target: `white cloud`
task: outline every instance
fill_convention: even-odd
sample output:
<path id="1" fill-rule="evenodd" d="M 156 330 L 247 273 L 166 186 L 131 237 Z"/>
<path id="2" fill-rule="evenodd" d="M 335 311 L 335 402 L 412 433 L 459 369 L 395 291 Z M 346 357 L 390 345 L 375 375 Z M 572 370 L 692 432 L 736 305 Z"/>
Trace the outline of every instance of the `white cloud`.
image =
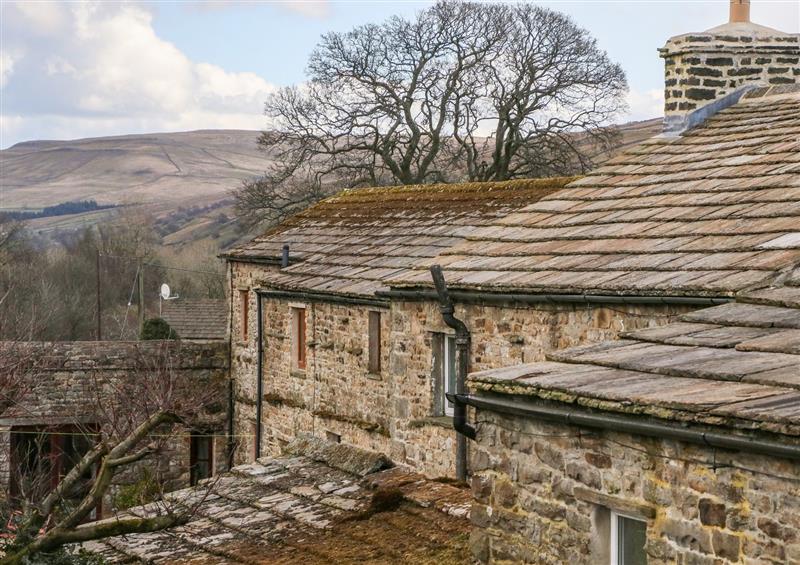
<path id="1" fill-rule="evenodd" d="M 637 121 L 646 120 L 663 116 L 664 102 L 664 94 L 662 89 L 654 89 L 643 91 L 631 89 L 626 98 L 629 110 L 625 118 L 631 121 Z"/>
<path id="2" fill-rule="evenodd" d="M 279 6 L 307 17 L 324 19 L 330 15 L 330 2 L 326 0 L 319 1 L 311 0 L 307 1 L 303 0 L 287 0 L 278 2 L 277 3 Z"/>
<path id="3" fill-rule="evenodd" d="M 331 13 L 331 0 L 266 0 L 262 2 L 250 0 L 199 0 L 192 2 L 187 2 L 186 7 L 199 10 L 222 10 L 234 8 L 247 8 L 266 3 L 298 14 L 307 17 L 321 19 L 327 18 Z"/>
<path id="4" fill-rule="evenodd" d="M 14 69 L 15 59 L 9 51 L 0 51 L 0 89 L 2 89 L 7 83 Z"/>
<path id="5" fill-rule="evenodd" d="M 263 100 L 274 87 L 255 73 L 227 71 L 219 66 L 191 60 L 173 44 L 157 36 L 152 24 L 152 13 L 140 5 L 113 3 L 63 3 L 49 10 L 30 10 L 27 4 L 5 7 L 4 42 L 12 48 L 0 54 L 0 85 L 5 85 L 2 127 L 5 146 L 16 141 L 44 136 L 52 138 L 185 129 L 261 127 Z M 10 55 L 25 50 L 24 59 Z M 25 32 L 32 27 L 39 31 L 35 34 Z M 13 70 L 14 81 L 7 80 Z"/>

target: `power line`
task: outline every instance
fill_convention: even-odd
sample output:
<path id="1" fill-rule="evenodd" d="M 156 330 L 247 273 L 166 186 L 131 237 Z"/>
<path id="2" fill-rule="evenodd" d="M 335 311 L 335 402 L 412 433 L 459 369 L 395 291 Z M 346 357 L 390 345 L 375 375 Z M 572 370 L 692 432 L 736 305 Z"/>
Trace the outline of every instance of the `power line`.
<path id="1" fill-rule="evenodd" d="M 168 266 L 157 263 L 145 262 L 141 261 L 140 258 L 130 256 L 126 256 L 107 254 L 101 254 L 101 257 L 113 258 L 131 262 L 135 262 L 140 265 L 154 268 L 193 273 L 215 275 L 213 276 L 226 277 L 225 273 L 221 273 L 213 271 L 202 270 Z"/>

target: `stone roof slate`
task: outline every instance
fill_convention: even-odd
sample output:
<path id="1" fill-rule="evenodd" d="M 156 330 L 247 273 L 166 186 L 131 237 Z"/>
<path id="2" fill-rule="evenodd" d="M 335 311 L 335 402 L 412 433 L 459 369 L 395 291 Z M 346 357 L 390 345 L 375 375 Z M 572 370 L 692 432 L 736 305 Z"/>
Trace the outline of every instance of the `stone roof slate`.
<path id="1" fill-rule="evenodd" d="M 293 265 L 270 273 L 265 284 L 271 287 L 368 296 L 391 287 L 431 287 L 429 265 L 440 263 L 452 288 L 498 291 L 655 295 L 730 296 L 743 289 L 765 283 L 779 270 L 800 263 L 800 85 L 787 85 L 751 90 L 738 102 L 679 137 L 658 136 L 629 149 L 565 188 L 563 179 L 367 189 L 347 192 L 321 203 L 249 243 L 232 250 L 227 257 L 241 261 L 278 260 L 283 243 L 290 243 Z"/>
<path id="2" fill-rule="evenodd" d="M 735 302 L 685 314 L 680 322 L 666 326 L 623 333 L 622 339 L 552 352 L 547 355 L 548 361 L 476 373 L 470 376 L 471 389 L 477 391 L 532 396 L 607 410 L 747 429 L 759 429 L 800 437 L 800 286 L 784 286 L 741 294 Z"/>
<path id="3" fill-rule="evenodd" d="M 236 467 L 231 472 L 199 486 L 166 495 L 171 504 L 191 506 L 196 502 L 202 501 L 187 524 L 158 532 L 114 537 L 86 544 L 86 548 L 103 556 L 112 564 L 142 560 L 156 564 L 204 563 L 253 563 L 321 565 L 331 563 L 416 563 L 421 564 L 462 563 L 469 560 L 468 541 L 471 496 L 468 489 L 426 479 L 406 468 L 392 466 L 383 456 L 344 445 L 326 443 L 319 439 L 302 438 L 290 446 L 286 455 Z M 154 504 L 129 511 L 137 516 L 156 515 L 159 507 Z"/>
<path id="4" fill-rule="evenodd" d="M 487 226 L 553 192 L 576 177 L 524 180 L 495 183 L 471 183 L 372 188 L 346 191 L 325 200 L 297 215 L 250 242 L 232 249 L 224 255 L 229 259 L 247 262 L 279 262 L 283 244 L 290 245 L 290 267 L 266 273 L 264 283 L 272 288 L 293 289 L 349 295 L 371 295 L 380 290 L 388 290 L 387 280 L 409 273 L 415 268 L 427 268 L 446 250 L 460 243 L 481 227 Z"/>
<path id="5" fill-rule="evenodd" d="M 163 302 L 161 316 L 177 333 L 180 339 L 225 339 L 227 335 L 227 318 L 228 308 L 227 301 L 223 299 L 177 299 Z"/>
<path id="6" fill-rule="evenodd" d="M 777 271 L 800 263 L 800 84 L 752 90 L 738 102 L 679 137 L 658 136 L 628 150 L 568 186 L 470 233 L 464 242 L 444 250 L 438 259 L 452 288 L 571 293 L 731 296 L 742 289 L 765 283 Z M 415 274 L 407 272 L 389 281 L 394 286 L 431 285 L 426 265 L 417 265 Z"/>

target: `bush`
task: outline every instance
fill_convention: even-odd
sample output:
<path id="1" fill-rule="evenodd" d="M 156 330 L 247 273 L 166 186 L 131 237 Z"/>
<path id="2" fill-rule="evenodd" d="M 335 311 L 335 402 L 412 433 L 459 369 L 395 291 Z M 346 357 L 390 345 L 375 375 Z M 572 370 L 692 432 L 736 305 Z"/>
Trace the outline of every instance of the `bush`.
<path id="1" fill-rule="evenodd" d="M 163 340 L 168 339 L 173 340 L 179 338 L 178 334 L 174 331 L 164 319 L 160 318 L 153 318 L 147 320 L 144 322 L 140 337 L 141 340 Z"/>

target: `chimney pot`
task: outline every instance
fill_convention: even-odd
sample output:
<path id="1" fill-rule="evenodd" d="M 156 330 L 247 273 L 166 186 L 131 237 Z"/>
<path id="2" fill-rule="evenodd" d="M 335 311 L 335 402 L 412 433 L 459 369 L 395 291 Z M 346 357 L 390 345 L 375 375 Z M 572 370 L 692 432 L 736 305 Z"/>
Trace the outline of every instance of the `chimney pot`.
<path id="1" fill-rule="evenodd" d="M 730 23 L 750 23 L 750 0 L 730 0 Z"/>

